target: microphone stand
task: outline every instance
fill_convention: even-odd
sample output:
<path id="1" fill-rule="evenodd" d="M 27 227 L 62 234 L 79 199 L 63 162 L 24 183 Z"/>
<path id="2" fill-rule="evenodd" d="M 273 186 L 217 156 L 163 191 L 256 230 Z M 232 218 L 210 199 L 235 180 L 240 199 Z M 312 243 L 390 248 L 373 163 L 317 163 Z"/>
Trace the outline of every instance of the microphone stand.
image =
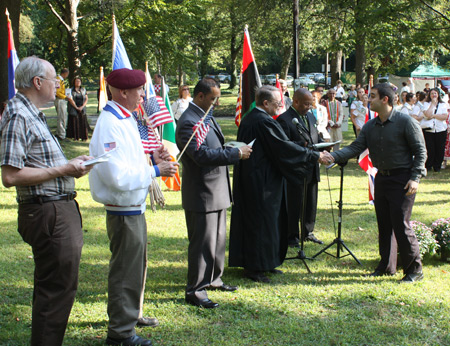
<path id="1" fill-rule="evenodd" d="M 301 225 L 300 244 L 300 249 L 297 253 L 297 256 L 284 258 L 287 260 L 297 259 L 301 260 L 310 274 L 312 273 L 310 269 L 305 260 L 306 259 L 311 260 L 315 259 L 307 257 L 304 251 L 304 241 L 306 228 L 305 221 L 305 217 L 307 201 L 306 194 L 307 196 L 307 180 L 305 176 L 303 179 L 303 192 L 302 205 L 300 225 Z M 297 119 L 293 118 L 293 124 L 295 125 L 298 132 L 303 138 L 303 133 L 300 125 Z M 315 145 L 311 143 L 313 150 Z"/>
<path id="2" fill-rule="evenodd" d="M 340 189 L 339 201 L 337 201 L 339 213 L 338 214 L 338 232 L 337 236 L 333 241 L 333 242 L 328 245 L 317 253 L 312 257 L 314 259 L 321 254 L 325 253 L 333 257 L 339 259 L 351 255 L 355 260 L 358 264 L 363 265 L 357 258 L 350 250 L 342 239 L 342 222 L 343 200 L 343 188 L 344 168 L 347 164 L 347 162 L 343 163 L 339 163 L 340 168 L 341 172 Z M 327 252 L 325 252 L 335 244 L 337 245 L 337 252 L 336 256 Z M 341 255 L 341 251 L 345 249 L 349 253 L 345 255 Z M 326 168 L 328 169 L 335 165 L 330 166 Z M 334 217 L 333 219 L 333 225 L 334 223 Z M 331 193 L 330 196 L 331 199 Z"/>

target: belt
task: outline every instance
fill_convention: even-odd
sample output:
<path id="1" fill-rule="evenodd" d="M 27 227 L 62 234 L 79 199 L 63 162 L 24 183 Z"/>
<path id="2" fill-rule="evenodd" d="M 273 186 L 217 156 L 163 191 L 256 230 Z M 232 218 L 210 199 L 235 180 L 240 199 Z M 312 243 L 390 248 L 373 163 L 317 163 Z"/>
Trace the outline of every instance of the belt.
<path id="1" fill-rule="evenodd" d="M 383 176 L 394 176 L 407 173 L 410 173 L 411 170 L 407 168 L 397 168 L 399 169 L 385 170 L 378 170 L 377 174 L 381 174 Z"/>
<path id="2" fill-rule="evenodd" d="M 74 192 L 67 194 L 58 195 L 54 196 L 39 196 L 23 199 L 17 199 L 18 204 L 41 204 L 49 202 L 59 201 L 63 200 L 68 201 L 74 200 L 77 196 L 77 192 L 75 190 Z"/>

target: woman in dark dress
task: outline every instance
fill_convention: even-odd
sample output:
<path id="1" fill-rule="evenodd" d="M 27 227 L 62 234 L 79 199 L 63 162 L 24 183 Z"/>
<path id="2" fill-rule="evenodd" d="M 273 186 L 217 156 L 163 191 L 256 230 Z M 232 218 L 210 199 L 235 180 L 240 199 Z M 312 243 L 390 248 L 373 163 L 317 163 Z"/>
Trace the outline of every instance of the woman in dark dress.
<path id="1" fill-rule="evenodd" d="M 73 87 L 71 90 L 71 96 L 68 100 L 68 123 L 66 133 L 66 137 L 71 138 L 75 140 L 83 140 L 83 141 L 88 139 L 88 130 L 89 126 L 87 121 L 86 110 L 86 106 L 88 99 L 88 97 L 85 89 L 81 87 L 81 80 L 79 77 L 75 77 L 73 81 Z"/>

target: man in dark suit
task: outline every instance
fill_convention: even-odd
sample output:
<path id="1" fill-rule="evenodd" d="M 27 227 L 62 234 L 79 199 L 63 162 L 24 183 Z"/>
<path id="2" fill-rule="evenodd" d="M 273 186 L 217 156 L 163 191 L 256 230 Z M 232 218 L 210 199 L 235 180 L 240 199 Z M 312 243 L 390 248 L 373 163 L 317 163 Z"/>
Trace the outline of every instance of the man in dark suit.
<path id="1" fill-rule="evenodd" d="M 321 240 L 317 239 L 313 233 L 315 223 L 317 208 L 318 184 L 320 180 L 320 174 L 319 163 L 316 162 L 313 168 L 305 178 L 304 183 L 300 185 L 295 185 L 287 183 L 288 234 L 288 242 L 290 246 L 298 246 L 299 242 L 299 219 L 304 225 L 304 236 L 306 241 L 311 241 L 318 244 L 324 244 Z M 314 116 L 310 111 L 313 104 L 313 98 L 310 92 L 306 89 L 300 88 L 295 93 L 293 97 L 293 104 L 289 109 L 277 118 L 288 138 L 295 143 L 304 147 L 310 148 L 314 145 L 322 141 L 318 133 L 316 126 L 316 120 Z M 292 123 L 293 118 L 298 120 L 298 127 Z M 304 217 L 302 220 L 303 203 L 305 203 L 304 208 Z"/>
<path id="2" fill-rule="evenodd" d="M 185 215 L 189 241 L 188 256 L 188 279 L 185 298 L 187 303 L 208 308 L 216 308 L 218 304 L 210 300 L 205 289 L 216 289 L 224 291 L 235 291 L 237 287 L 224 284 L 221 277 L 224 269 L 226 237 L 226 209 L 231 205 L 231 189 L 227 165 L 236 163 L 241 159 L 246 159 L 250 157 L 251 150 L 249 146 L 238 148 L 223 147 L 224 137 L 218 124 L 212 116 L 210 123 L 210 129 L 203 142 L 198 148 L 195 137 L 189 144 L 181 159 L 183 167 L 182 174 L 182 205 L 185 211 Z M 213 78 L 205 78 L 198 82 L 194 90 L 194 99 L 178 121 L 176 133 L 176 141 L 178 148 L 182 150 L 192 135 L 194 126 L 203 117 L 205 113 L 214 102 L 218 103 L 220 92 L 218 83 Z"/>

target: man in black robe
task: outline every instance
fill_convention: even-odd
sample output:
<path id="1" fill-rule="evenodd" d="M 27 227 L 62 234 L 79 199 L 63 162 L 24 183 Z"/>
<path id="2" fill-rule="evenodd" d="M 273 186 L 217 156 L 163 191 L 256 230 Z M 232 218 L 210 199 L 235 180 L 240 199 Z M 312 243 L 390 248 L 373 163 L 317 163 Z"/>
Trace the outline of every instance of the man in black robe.
<path id="1" fill-rule="evenodd" d="M 234 202 L 232 210 L 230 235 L 229 262 L 229 267 L 243 267 L 245 276 L 255 281 L 271 282 L 264 272 L 282 273 L 275 268 L 283 263 L 287 250 L 287 216 L 284 192 L 286 178 L 290 183 L 299 185 L 318 160 L 330 159 L 330 154 L 326 152 L 321 153 L 310 150 L 291 142 L 281 127 L 272 117 L 277 114 L 279 109 L 282 105 L 280 92 L 277 88 L 270 86 L 264 86 L 256 91 L 256 108 L 244 117 L 239 127 L 237 141 L 248 143 L 255 139 L 252 155 L 249 160 L 240 162 L 235 165 L 233 177 L 233 192 Z"/>

